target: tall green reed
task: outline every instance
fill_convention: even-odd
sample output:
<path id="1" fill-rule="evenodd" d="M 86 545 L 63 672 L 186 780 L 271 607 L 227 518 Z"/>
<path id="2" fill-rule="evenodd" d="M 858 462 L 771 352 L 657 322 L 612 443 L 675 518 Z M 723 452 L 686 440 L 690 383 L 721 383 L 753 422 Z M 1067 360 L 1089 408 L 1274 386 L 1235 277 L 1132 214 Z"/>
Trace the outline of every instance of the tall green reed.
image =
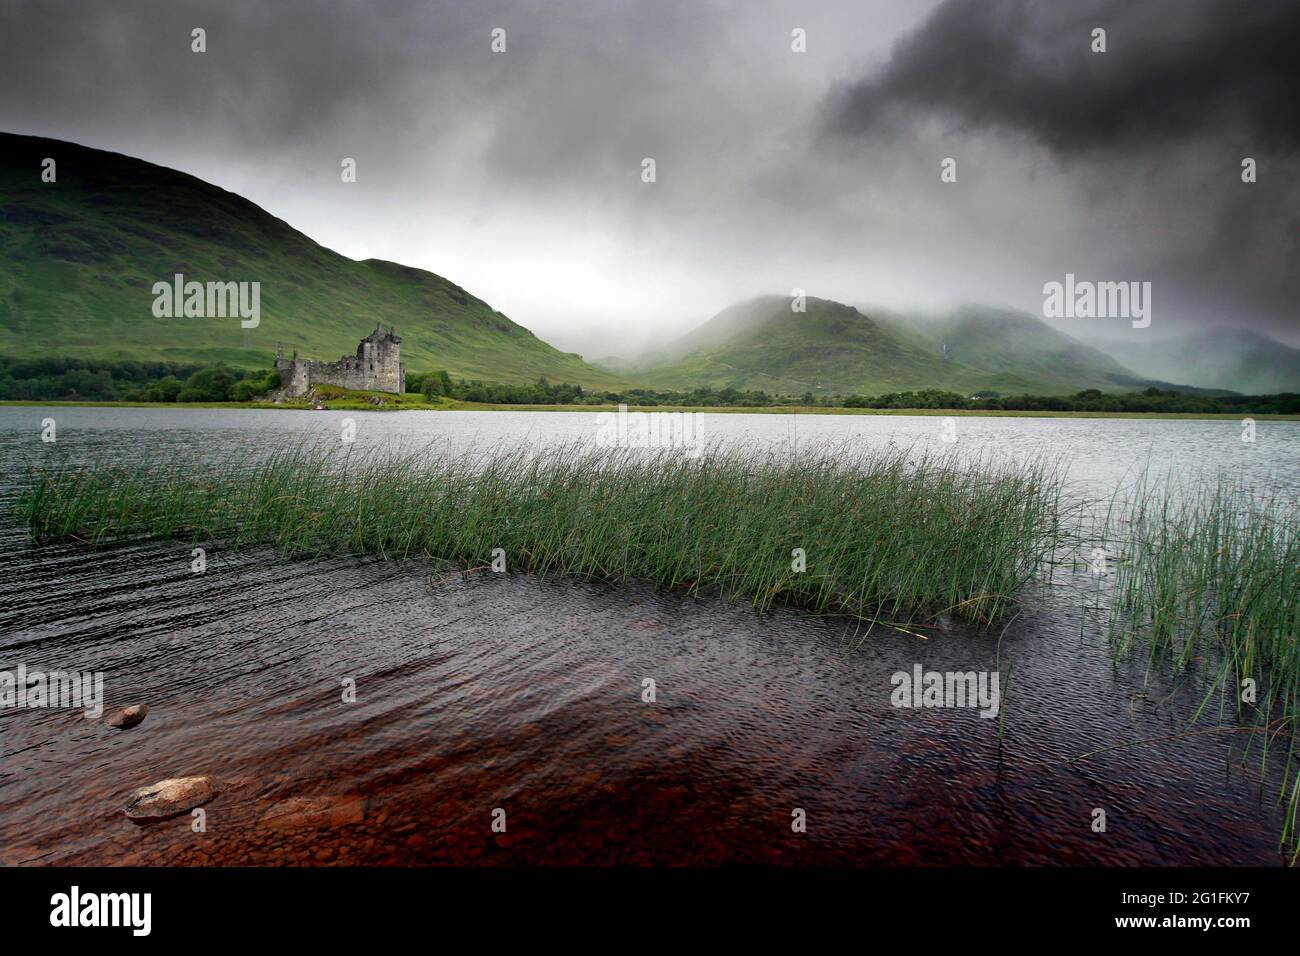
<path id="1" fill-rule="evenodd" d="M 1286 809 L 1282 842 L 1296 844 L 1294 863 L 1300 852 L 1297 830 L 1296 723 L 1300 716 L 1300 560 L 1300 528 L 1295 501 L 1284 495 L 1260 493 L 1228 479 L 1153 488 L 1145 475 L 1111 507 L 1111 543 L 1119 554 L 1109 594 L 1108 633 L 1116 656 L 1145 652 L 1149 668 L 1164 660 L 1178 673 L 1197 667 L 1210 676 L 1209 689 L 1192 720 L 1199 716 L 1217 691 L 1223 708 L 1229 700 L 1239 715 L 1255 722 L 1262 732 L 1249 738 L 1246 751 L 1259 740 L 1261 771 L 1272 749 L 1282 748 L 1284 759 L 1280 799 Z"/>
<path id="2" fill-rule="evenodd" d="M 944 456 L 912 457 L 897 448 L 866 455 L 809 452 L 792 458 L 764 451 L 708 451 L 698 457 L 665 451 L 556 447 L 540 452 L 494 449 L 451 458 L 426 451 L 349 456 L 321 448 L 293 446 L 267 454 L 209 464 L 188 460 L 146 466 L 105 464 L 46 468 L 34 474 L 17 507 L 37 538 L 74 538 L 93 544 L 148 537 L 182 537 L 241 545 L 270 544 L 294 556 L 349 553 L 428 558 L 481 567 L 501 548 L 510 568 L 539 575 L 564 574 L 612 581 L 645 580 L 665 588 L 710 591 L 766 609 L 780 602 L 822 613 L 856 614 L 902 622 L 944 614 L 983 623 L 1000 615 L 1051 555 L 1059 528 L 1059 479 L 1049 466 L 995 467 Z M 804 549 L 807 569 L 796 571 L 795 549 Z"/>

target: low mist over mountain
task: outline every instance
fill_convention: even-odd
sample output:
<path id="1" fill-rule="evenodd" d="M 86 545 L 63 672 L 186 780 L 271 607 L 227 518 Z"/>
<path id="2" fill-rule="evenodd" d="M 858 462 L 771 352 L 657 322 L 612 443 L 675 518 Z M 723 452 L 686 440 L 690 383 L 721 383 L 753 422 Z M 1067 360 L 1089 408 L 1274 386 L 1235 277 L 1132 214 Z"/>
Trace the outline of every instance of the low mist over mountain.
<path id="1" fill-rule="evenodd" d="M 965 306 L 939 317 L 879 313 L 877 320 L 903 335 L 914 335 L 934 350 L 943 352 L 952 364 L 965 372 L 983 375 L 1002 381 L 1008 389 L 1074 390 L 1081 387 L 1108 390 L 1136 385 L 1138 376 L 1111 356 L 1047 325 L 1038 317 L 1022 311 L 981 306 Z"/>
<path id="2" fill-rule="evenodd" d="M 870 394 L 931 388 L 968 392 L 985 391 L 1060 394 L 1091 388 L 1114 391 L 1149 384 L 1112 358 L 1053 329 L 1032 315 L 1017 311 L 967 307 L 938 318 L 872 310 L 866 313 L 850 305 L 808 297 L 805 312 L 794 312 L 789 297 L 765 296 L 731 307 L 656 353 L 610 367 L 659 387 L 680 388 L 702 385 L 802 394 Z"/>
<path id="3" fill-rule="evenodd" d="M 616 378 L 556 349 L 445 278 L 426 271 L 379 260 L 356 261 L 329 250 L 247 200 L 188 175 L 125 156 L 50 139 L 0 133 L 0 350 L 13 359 L 42 356 L 216 362 L 251 368 L 269 368 L 278 344 L 327 361 L 355 352 L 359 339 L 380 323 L 397 326 L 403 338 L 402 357 L 409 371 L 446 369 L 454 376 L 508 382 L 534 382 L 539 376 L 586 385 L 613 384 Z M 244 329 L 239 318 L 159 318 L 153 313 L 155 282 L 172 282 L 179 272 L 188 282 L 260 282 L 260 322 Z M 55 181 L 42 181 L 44 159 L 54 159 Z"/>
<path id="4" fill-rule="evenodd" d="M 1121 342 L 1098 344 L 1106 351 L 1140 374 L 1204 387 L 1230 390 L 1250 394 L 1272 394 L 1284 392 L 1300 392 L 1300 350 L 1249 330 L 1219 329 L 1164 339 L 1150 340 L 1133 335 Z"/>

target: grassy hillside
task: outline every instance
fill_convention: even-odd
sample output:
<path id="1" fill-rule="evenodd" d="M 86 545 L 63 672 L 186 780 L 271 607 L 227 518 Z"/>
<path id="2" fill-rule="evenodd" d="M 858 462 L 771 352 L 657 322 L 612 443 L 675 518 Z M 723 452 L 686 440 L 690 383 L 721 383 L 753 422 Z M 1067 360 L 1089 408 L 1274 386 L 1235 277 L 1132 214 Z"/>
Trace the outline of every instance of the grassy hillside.
<path id="1" fill-rule="evenodd" d="M 129 157 L 59 141 L 0 133 L 0 351 L 11 357 L 58 356 L 181 361 L 267 368 L 278 344 L 327 361 L 355 352 L 358 341 L 379 323 L 398 326 L 408 371 L 446 369 L 454 376 L 508 382 L 535 381 L 539 376 L 591 386 L 618 384 L 617 377 L 587 365 L 576 355 L 559 352 L 458 286 L 432 273 L 380 260 L 354 261 L 323 247 L 245 199 L 193 177 Z M 256 329 L 242 329 L 237 318 L 154 318 L 152 285 L 178 273 L 197 281 L 260 281 L 262 322 Z M 57 183 L 41 182 L 41 162 L 47 156 L 57 161 Z"/>
<path id="2" fill-rule="evenodd" d="M 1140 380 L 1112 358 L 1085 346 L 1024 313 L 967 308 L 943 319 L 927 321 L 895 314 L 864 314 L 856 308 L 827 300 L 808 298 L 805 313 L 792 312 L 789 298 L 769 295 L 731 307 L 643 362 L 622 367 L 628 375 L 660 388 L 682 388 L 703 385 L 799 394 L 876 394 L 933 387 L 964 392 L 986 391 L 1067 394 L 1087 388 L 1118 390 L 1131 387 Z"/>
<path id="3" fill-rule="evenodd" d="M 965 306 L 945 315 L 930 318 L 905 316 L 894 313 L 877 315 L 878 322 L 942 354 L 945 348 L 948 361 L 964 375 L 984 376 L 989 381 L 1002 382 L 1002 387 L 991 386 L 1001 392 L 1023 391 L 1070 392 L 1087 388 L 1115 391 L 1147 382 L 1110 356 L 1075 339 L 1026 312 L 978 306 Z"/>
<path id="4" fill-rule="evenodd" d="M 731 307 L 677 341 L 642 366 L 628 370 L 639 379 L 661 388 L 683 388 L 701 385 L 762 389 L 769 392 L 829 394 L 859 391 L 866 385 L 881 386 L 881 390 L 933 384 L 946 373 L 942 357 L 900 339 L 851 307 L 827 300 L 808 298 L 805 313 L 792 313 L 788 297 L 766 296 Z"/>

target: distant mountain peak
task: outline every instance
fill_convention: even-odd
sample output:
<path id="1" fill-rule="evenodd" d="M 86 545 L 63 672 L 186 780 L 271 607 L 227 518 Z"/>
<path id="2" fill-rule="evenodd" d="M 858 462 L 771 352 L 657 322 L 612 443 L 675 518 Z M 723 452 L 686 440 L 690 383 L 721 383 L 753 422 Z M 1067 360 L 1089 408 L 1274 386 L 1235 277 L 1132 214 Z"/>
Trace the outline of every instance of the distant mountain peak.
<path id="1" fill-rule="evenodd" d="M 676 388 L 701 386 L 759 388 L 767 391 L 878 394 L 882 392 L 937 388 L 969 393 L 977 391 L 1070 393 L 1092 387 L 1114 390 L 1137 378 L 1112 358 L 1053 329 L 1037 317 L 1021 311 L 968 304 L 943 315 L 925 317 L 870 310 L 814 296 L 804 298 L 804 311 L 795 311 L 791 297 L 764 294 L 726 308 L 633 370 L 651 384 Z"/>

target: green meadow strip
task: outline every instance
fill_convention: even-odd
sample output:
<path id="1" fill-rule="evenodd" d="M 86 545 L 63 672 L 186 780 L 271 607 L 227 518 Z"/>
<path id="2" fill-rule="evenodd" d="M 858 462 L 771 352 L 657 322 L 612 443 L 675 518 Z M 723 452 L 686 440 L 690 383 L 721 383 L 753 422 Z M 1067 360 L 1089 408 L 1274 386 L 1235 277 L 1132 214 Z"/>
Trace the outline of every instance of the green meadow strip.
<path id="1" fill-rule="evenodd" d="M 823 614 L 848 614 L 904 622 L 948 616 L 983 624 L 1000 617 L 1051 557 L 1060 528 L 1058 474 L 1049 466 L 999 467 L 960 463 L 952 456 L 912 458 L 897 448 L 868 455 L 810 453 L 791 458 L 763 452 L 705 452 L 697 457 L 671 452 L 559 448 L 540 453 L 495 450 L 449 460 L 432 452 L 384 453 L 359 462 L 335 451 L 299 446 L 241 460 L 135 465 L 48 466 L 34 474 L 17 507 L 37 539 L 75 539 L 94 545 L 146 538 L 181 538 L 240 546 L 272 545 L 293 556 L 353 554 L 449 561 L 467 568 L 490 566 L 495 549 L 502 549 L 509 569 L 543 575 L 569 575 L 615 582 L 637 580 L 668 588 L 717 593 L 764 610 L 781 603 Z M 807 557 L 800 571 L 796 548 Z"/>

